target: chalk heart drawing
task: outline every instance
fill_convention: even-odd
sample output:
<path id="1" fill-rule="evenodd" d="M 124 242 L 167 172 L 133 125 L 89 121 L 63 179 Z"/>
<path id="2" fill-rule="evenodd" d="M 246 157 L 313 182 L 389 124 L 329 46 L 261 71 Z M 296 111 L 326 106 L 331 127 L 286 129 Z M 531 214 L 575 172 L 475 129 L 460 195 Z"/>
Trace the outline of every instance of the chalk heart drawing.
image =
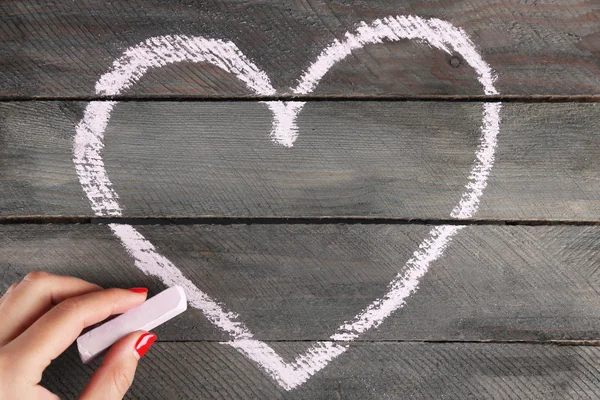
<path id="1" fill-rule="evenodd" d="M 291 362 L 284 361 L 268 344 L 254 338 L 252 333 L 238 315 L 201 290 L 164 256 L 131 225 L 112 223 L 110 228 L 134 260 L 136 266 L 146 274 L 158 277 L 166 286 L 181 285 L 185 290 L 191 306 L 201 310 L 209 321 L 229 335 L 231 341 L 223 342 L 233 347 L 259 366 L 287 391 L 300 385 L 349 348 L 349 344 L 367 331 L 378 327 L 394 312 L 405 305 L 407 298 L 417 290 L 419 282 L 433 262 L 441 256 L 453 237 L 465 225 L 444 225 L 434 227 L 388 285 L 386 292 L 357 314 L 353 319 L 343 322 L 327 340 L 317 342 Z M 449 54 L 459 54 L 475 71 L 486 95 L 498 94 L 493 84 L 495 76 L 464 31 L 440 19 L 425 19 L 415 16 L 390 16 L 370 23 L 360 22 L 354 31 L 345 33 L 343 40 L 334 40 L 302 74 L 292 92 L 299 95 L 311 93 L 325 74 L 339 61 L 366 45 L 407 39 L 419 41 Z M 267 75 L 242 53 L 235 44 L 229 41 L 175 35 L 154 37 L 128 49 L 98 81 L 95 88 L 98 95 L 113 96 L 118 95 L 138 81 L 149 69 L 184 61 L 209 63 L 233 74 L 259 96 L 276 95 Z M 92 101 L 86 107 L 83 118 L 77 126 L 74 142 L 74 162 L 80 182 L 97 216 L 122 216 L 122 210 L 118 197 L 106 172 L 102 156 L 104 132 L 117 101 Z M 458 205 L 451 211 L 451 217 L 459 219 L 471 218 L 476 211 L 492 167 L 499 129 L 501 103 L 485 102 L 483 106 L 480 142 L 476 151 L 474 163 Z M 306 103 L 294 101 L 264 101 L 273 114 L 271 138 L 277 144 L 291 148 L 298 135 L 296 117 Z"/>

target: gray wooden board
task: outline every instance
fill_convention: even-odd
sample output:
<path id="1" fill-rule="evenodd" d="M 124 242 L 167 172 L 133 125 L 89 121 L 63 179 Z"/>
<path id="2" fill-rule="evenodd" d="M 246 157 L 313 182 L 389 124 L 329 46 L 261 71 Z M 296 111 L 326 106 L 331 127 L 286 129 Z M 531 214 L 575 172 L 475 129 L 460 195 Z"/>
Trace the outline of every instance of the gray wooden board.
<path id="1" fill-rule="evenodd" d="M 463 29 L 478 47 L 483 57 L 498 74 L 497 87 L 501 94 L 531 95 L 536 94 L 600 94 L 600 14 L 597 2 L 585 0 L 531 2 L 527 0 L 490 2 L 486 0 L 404 1 L 383 0 L 274 2 L 252 1 L 193 1 L 187 0 L 110 2 L 99 0 L 83 0 L 72 3 L 22 0 L 0 2 L 0 96 L 93 96 L 95 82 L 127 48 L 154 36 L 180 34 L 233 41 L 244 53 L 269 75 L 278 94 L 286 95 L 302 73 L 326 46 L 355 28 L 360 21 L 368 22 L 391 15 L 411 15 L 444 19 Z M 396 44 L 371 45 L 356 51 L 327 74 L 317 89 L 316 95 L 360 96 L 367 95 L 478 95 L 483 93 L 475 79 L 474 71 L 459 59 L 459 66 L 451 65 L 452 56 L 419 43 L 404 41 Z M 247 96 L 252 94 L 241 82 L 214 67 L 182 63 L 151 72 L 125 94 L 129 96 L 164 95 L 223 96 Z"/>
<path id="2" fill-rule="evenodd" d="M 326 340 L 342 322 L 351 318 L 386 291 L 386 287 L 395 275 L 404 271 L 405 263 L 432 227 L 420 225 L 254 225 L 138 226 L 139 231 L 201 289 L 241 316 L 258 339 L 270 340 Z M 432 264 L 418 291 L 408 299 L 407 305 L 385 321 L 380 328 L 363 336 L 361 340 L 507 340 L 532 341 L 598 339 L 600 334 L 600 227 L 469 226 L 460 231 L 442 257 Z M 61 274 L 78 276 L 106 287 L 149 287 L 153 294 L 165 288 L 158 278 L 143 276 L 106 225 L 4 225 L 0 231 L 0 291 L 32 270 L 39 269 Z M 199 310 L 190 308 L 186 313 L 156 330 L 161 340 L 229 340 L 228 336 L 211 325 Z"/>
<path id="3" fill-rule="evenodd" d="M 127 216 L 165 216 L 296 217 L 343 216 L 446 219 L 464 191 L 479 139 L 482 114 L 482 103 L 418 102 L 309 102 L 298 118 L 299 136 L 293 149 L 275 145 L 269 137 L 272 116 L 266 106 L 253 102 L 124 102 L 116 106 L 106 131 L 103 154 L 107 171 Z M 520 104 L 503 104 L 496 160 L 476 218 L 502 220 L 596 220 L 600 212 L 600 135 L 596 134 L 600 121 L 600 104 Z M 92 215 L 92 210 L 78 182 L 72 159 L 73 136 L 86 103 L 70 102 L 0 102 L 0 216 L 64 215 Z"/>
<path id="4" fill-rule="evenodd" d="M 562 346 L 527 344 L 451 343 L 357 343 L 303 385 L 288 392 L 283 390 L 252 363 L 230 347 L 219 343 L 195 342 L 159 343 L 153 346 L 141 362 L 128 398 L 137 399 L 410 399 L 597 399 L 600 391 L 599 349 L 595 347 Z M 77 397 L 97 365 L 85 366 L 80 363 L 75 349 L 71 349 L 52 363 L 42 382 L 45 386 L 68 399 Z M 306 348 L 307 343 L 269 343 L 282 354 L 292 357 Z"/>

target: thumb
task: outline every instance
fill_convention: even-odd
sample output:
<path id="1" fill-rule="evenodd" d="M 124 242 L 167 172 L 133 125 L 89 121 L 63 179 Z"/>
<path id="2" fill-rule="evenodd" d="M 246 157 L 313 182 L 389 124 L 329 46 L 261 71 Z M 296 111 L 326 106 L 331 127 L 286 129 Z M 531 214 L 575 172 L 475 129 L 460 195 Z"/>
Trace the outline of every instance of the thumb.
<path id="1" fill-rule="evenodd" d="M 130 334 L 115 343 L 106 355 L 101 365 L 93 375 L 90 381 L 84 390 L 80 398 L 82 400 L 93 400 L 97 399 L 108 400 L 121 400 L 129 389 L 133 380 L 139 359 L 141 358 L 156 340 L 156 335 L 148 332 L 139 331 Z"/>

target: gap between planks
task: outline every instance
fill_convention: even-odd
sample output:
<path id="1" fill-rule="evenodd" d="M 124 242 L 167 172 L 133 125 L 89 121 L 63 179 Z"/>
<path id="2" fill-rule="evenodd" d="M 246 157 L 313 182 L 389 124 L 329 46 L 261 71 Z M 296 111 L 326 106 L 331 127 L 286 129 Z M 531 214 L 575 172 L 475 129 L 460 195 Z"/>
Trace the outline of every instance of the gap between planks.
<path id="1" fill-rule="evenodd" d="M 0 96 L 0 101 L 4 102 L 67 101 L 104 101 L 137 102 L 165 101 L 186 102 L 202 101 L 207 102 L 247 102 L 270 101 L 290 101 L 315 102 L 332 101 L 341 102 L 345 101 L 350 102 L 382 101 L 389 102 L 492 102 L 515 103 L 595 103 L 600 102 L 600 94 L 596 95 L 418 95 L 414 96 L 380 95 L 351 96 L 335 95 L 288 95 L 266 96 L 254 96 L 250 95 L 240 96 L 192 96 L 170 95 L 130 96 L 126 95 L 114 96 Z"/>
<path id="2" fill-rule="evenodd" d="M 436 225 L 493 226 L 497 225 L 516 226 L 600 226 L 600 220 L 501 220 L 479 219 L 433 219 L 411 218 L 365 217 L 352 216 L 338 217 L 270 217 L 266 216 L 258 217 L 229 217 L 211 216 L 193 217 L 181 216 L 143 217 L 103 217 L 81 216 L 38 216 L 0 216 L 0 225 L 17 224 L 109 224 L 113 223 L 133 225 L 264 225 L 282 225 L 297 224 L 314 225 L 339 224 L 404 225 Z"/>
<path id="3" fill-rule="evenodd" d="M 357 339 L 348 344 L 357 343 L 408 343 L 431 344 L 489 344 L 504 345 L 502 344 L 520 345 L 563 346 L 575 346 L 600 347 L 600 339 L 580 340 L 506 340 L 491 339 L 477 340 L 426 339 L 422 340 L 410 339 Z M 269 343 L 313 343 L 323 341 L 322 339 L 263 339 L 262 342 Z M 158 342 L 165 343 L 223 343 L 223 340 L 163 340 L 157 339 Z M 332 340 L 325 340 L 328 342 L 333 342 L 348 343 L 348 342 Z"/>

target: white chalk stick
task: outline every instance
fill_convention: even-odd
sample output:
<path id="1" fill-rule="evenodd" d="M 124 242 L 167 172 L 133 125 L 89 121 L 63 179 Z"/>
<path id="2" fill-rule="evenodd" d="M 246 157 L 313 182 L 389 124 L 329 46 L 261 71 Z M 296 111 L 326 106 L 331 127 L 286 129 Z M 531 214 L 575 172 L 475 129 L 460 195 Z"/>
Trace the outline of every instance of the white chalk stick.
<path id="1" fill-rule="evenodd" d="M 100 354 L 120 339 L 133 332 L 140 330 L 148 331 L 158 326 L 183 312 L 187 309 L 187 300 L 183 288 L 179 286 L 174 286 L 162 292 L 147 300 L 139 306 L 128 311 L 123 314 L 80 336 L 77 340 L 77 345 L 80 356 L 83 363 L 87 363 Z"/>

